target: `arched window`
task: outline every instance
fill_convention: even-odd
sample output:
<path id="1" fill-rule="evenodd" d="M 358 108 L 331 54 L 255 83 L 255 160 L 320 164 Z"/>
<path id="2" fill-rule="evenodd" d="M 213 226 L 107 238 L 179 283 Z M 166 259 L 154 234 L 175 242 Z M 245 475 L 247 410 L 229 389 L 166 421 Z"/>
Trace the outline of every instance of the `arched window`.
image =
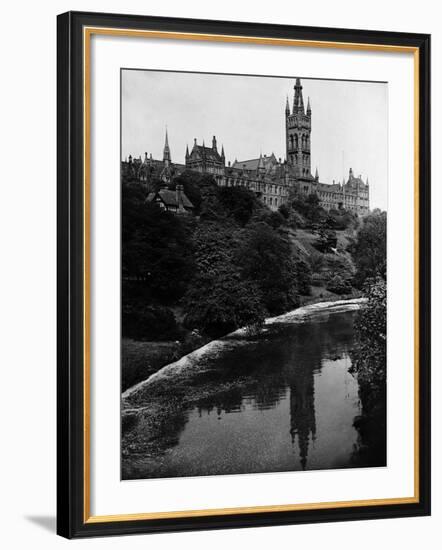
<path id="1" fill-rule="evenodd" d="M 272 205 L 273 201 L 273 200 L 271 197 L 269 200 L 270 205 Z"/>
<path id="2" fill-rule="evenodd" d="M 264 195 L 264 203 L 268 202 L 267 201 L 267 199 Z"/>
<path id="3" fill-rule="evenodd" d="M 275 206 L 277 206 L 278 202 L 278 200 L 279 199 L 275 198 Z"/>
<path id="4" fill-rule="evenodd" d="M 295 135 L 295 148 L 298 149 L 298 135 Z"/>

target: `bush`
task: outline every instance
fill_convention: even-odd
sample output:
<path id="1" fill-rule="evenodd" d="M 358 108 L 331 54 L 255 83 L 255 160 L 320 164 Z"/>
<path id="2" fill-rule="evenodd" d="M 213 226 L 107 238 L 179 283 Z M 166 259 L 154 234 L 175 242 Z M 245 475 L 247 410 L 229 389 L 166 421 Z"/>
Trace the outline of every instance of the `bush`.
<path id="1" fill-rule="evenodd" d="M 322 222 L 326 215 L 325 210 L 320 205 L 320 201 L 318 197 L 315 193 L 313 193 L 306 196 L 305 195 L 297 194 L 293 197 L 292 206 L 297 212 L 303 216 L 306 221 L 306 227 L 312 227 Z"/>
<path id="2" fill-rule="evenodd" d="M 379 210 L 375 210 L 363 219 L 355 240 L 349 249 L 353 257 L 356 268 L 356 273 L 354 279 L 354 283 L 357 288 L 362 288 L 367 280 L 380 277 L 386 280 L 386 233 L 387 217 L 386 213 Z"/>
<path id="3" fill-rule="evenodd" d="M 137 340 L 164 340 L 177 339 L 179 336 L 179 332 L 175 317 L 172 311 L 168 307 L 154 306 L 145 307 L 131 304 L 123 306 L 122 320 L 123 336 Z"/>
<path id="4" fill-rule="evenodd" d="M 319 231 L 319 236 L 317 240 L 314 244 L 316 249 L 323 253 L 327 253 L 332 251 L 332 249 L 336 249 L 337 245 L 337 238 L 336 231 L 329 229 L 324 224 L 320 227 Z"/>
<path id="5" fill-rule="evenodd" d="M 241 187 L 222 187 L 218 189 L 218 198 L 222 206 L 225 210 L 227 214 L 233 218 L 235 222 L 242 226 L 246 225 L 250 220 L 253 214 L 262 209 L 262 205 L 254 192 L 248 189 Z"/>
<path id="6" fill-rule="evenodd" d="M 386 340 L 387 318 L 387 294 L 386 281 L 381 277 L 367 280 L 364 288 L 364 292 L 368 300 L 366 305 L 360 312 L 355 327 L 358 346 L 355 351 L 352 370 L 357 373 L 359 383 L 365 385 L 374 403 L 378 394 L 384 392 L 386 380 Z"/>
<path id="7" fill-rule="evenodd" d="M 341 295 L 350 293 L 352 289 L 351 285 L 348 279 L 345 279 L 338 275 L 336 275 L 330 279 L 327 284 L 326 287 L 327 290 L 336 294 Z"/>
<path id="8" fill-rule="evenodd" d="M 281 215 L 286 219 L 284 220 L 288 220 L 290 216 L 290 211 L 289 207 L 285 204 L 283 204 L 279 206 L 278 210 Z"/>
<path id="9" fill-rule="evenodd" d="M 329 275 L 327 278 L 330 279 L 337 275 L 341 277 L 346 280 L 352 280 L 355 271 L 353 263 L 351 259 L 348 255 L 340 254 L 328 254 L 323 256 L 326 265 L 325 268 Z"/>

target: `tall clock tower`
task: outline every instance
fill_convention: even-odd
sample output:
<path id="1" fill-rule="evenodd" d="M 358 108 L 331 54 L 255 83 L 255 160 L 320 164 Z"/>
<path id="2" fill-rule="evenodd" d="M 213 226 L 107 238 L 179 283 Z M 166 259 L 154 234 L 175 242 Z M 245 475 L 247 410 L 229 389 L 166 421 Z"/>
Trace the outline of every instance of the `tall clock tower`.
<path id="1" fill-rule="evenodd" d="M 300 179 L 311 179 L 311 116 L 312 118 L 310 103 L 308 99 L 307 109 L 305 112 L 302 90 L 301 80 L 297 77 L 294 89 L 294 96 L 292 113 L 290 109 L 288 98 L 287 99 L 285 111 L 286 127 L 286 153 L 287 163 L 294 168 L 296 176 Z"/>

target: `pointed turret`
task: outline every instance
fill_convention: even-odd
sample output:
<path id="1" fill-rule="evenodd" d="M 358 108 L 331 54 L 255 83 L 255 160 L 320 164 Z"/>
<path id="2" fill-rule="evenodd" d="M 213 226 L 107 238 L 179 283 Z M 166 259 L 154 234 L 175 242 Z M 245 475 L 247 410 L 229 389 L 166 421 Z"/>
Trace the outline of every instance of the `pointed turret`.
<path id="1" fill-rule="evenodd" d="M 306 116 L 311 116 L 311 110 L 310 97 L 308 97 L 307 110 L 306 114 L 308 115 Z"/>
<path id="2" fill-rule="evenodd" d="M 286 99 L 286 103 L 285 112 L 287 117 L 290 116 L 290 109 L 288 95 L 287 95 Z"/>
<path id="3" fill-rule="evenodd" d="M 186 152 L 185 154 L 186 160 L 189 156 L 189 151 L 188 144 L 186 144 Z"/>
<path id="4" fill-rule="evenodd" d="M 262 155 L 262 153 L 261 152 L 259 159 L 257 169 L 258 173 L 264 173 L 265 171 L 265 167 Z"/>
<path id="5" fill-rule="evenodd" d="M 221 158 L 224 164 L 225 164 L 225 156 L 224 147 L 222 144 Z"/>
<path id="6" fill-rule="evenodd" d="M 318 183 L 319 179 L 318 169 L 316 166 L 315 177 L 315 179 Z"/>
<path id="7" fill-rule="evenodd" d="M 168 135 L 167 126 L 166 128 L 165 139 L 165 143 L 163 153 L 163 162 L 167 163 L 166 164 L 168 166 L 171 161 L 171 155 L 168 140 Z"/>

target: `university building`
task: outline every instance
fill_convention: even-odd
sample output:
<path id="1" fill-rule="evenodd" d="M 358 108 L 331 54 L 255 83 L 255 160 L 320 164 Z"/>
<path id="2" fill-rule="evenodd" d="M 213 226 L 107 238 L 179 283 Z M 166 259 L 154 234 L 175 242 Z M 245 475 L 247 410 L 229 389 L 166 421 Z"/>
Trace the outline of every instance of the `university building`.
<path id="1" fill-rule="evenodd" d="M 162 161 L 156 160 L 146 154 L 144 160 L 130 156 L 122 164 L 122 175 L 144 184 L 154 177 L 160 178 L 163 183 L 162 188 L 157 194 L 150 194 L 148 200 L 161 203 L 161 192 L 166 190 L 171 181 L 185 170 L 189 170 L 212 175 L 218 185 L 232 187 L 241 186 L 253 191 L 271 210 L 277 210 L 295 192 L 306 195 L 314 193 L 318 196 L 321 205 L 325 210 L 345 208 L 362 216 L 369 212 L 369 185 L 368 180 L 364 183 L 360 175 L 356 177 L 350 167 L 347 181 L 328 183 L 320 182 L 318 169 L 313 177 L 311 170 L 311 146 L 312 112 L 309 98 L 305 109 L 301 82 L 298 77 L 295 82 L 292 109 L 287 98 L 285 109 L 285 125 L 286 159 L 276 158 L 274 154 L 262 155 L 257 158 L 226 163 L 226 158 L 223 145 L 219 153 L 216 137 L 213 137 L 211 146 L 199 145 L 195 137 L 191 151 L 187 145 L 185 155 L 185 164 L 172 163 L 167 131 Z M 181 190 L 185 198 L 181 198 L 181 209 L 186 201 L 186 211 L 191 212 L 190 202 Z"/>

